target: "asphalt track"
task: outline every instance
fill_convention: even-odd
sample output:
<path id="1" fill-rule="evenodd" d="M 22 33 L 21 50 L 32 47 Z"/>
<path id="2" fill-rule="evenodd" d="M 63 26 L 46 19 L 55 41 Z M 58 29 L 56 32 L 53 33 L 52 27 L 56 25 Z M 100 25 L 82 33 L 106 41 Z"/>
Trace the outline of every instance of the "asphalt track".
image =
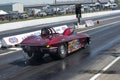
<path id="1" fill-rule="evenodd" d="M 113 19 L 110 19 L 106 21 L 101 21 L 101 23 L 96 26 L 98 26 L 100 27 L 92 30 L 84 32 L 87 33 L 91 36 L 91 43 L 89 47 L 85 49 L 80 50 L 73 53 L 64 59 L 62 60 L 56 60 L 58 61 L 52 60 L 49 56 L 45 56 L 44 59 L 37 62 L 31 65 L 25 64 L 25 59 L 22 51 L 16 51 L 16 49 L 13 49 L 1 50 L 0 53 L 4 53 L 12 51 L 14 51 L 10 53 L 5 55 L 0 55 L 0 80 L 119 80 L 120 78 L 119 76 L 120 72 L 119 73 L 120 70 L 119 65 L 120 67 L 119 60 L 120 62 L 119 58 L 120 36 L 120 26 L 119 28 L 120 23 L 120 19 L 117 15 L 117 18 Z M 117 21 L 116 23 L 112 24 L 107 24 L 115 21 Z M 115 63 L 113 65 L 109 65 L 113 62 Z M 103 25 L 104 23 L 104 27 L 99 25 Z M 117 77 L 112 77 L 115 76 Z"/>

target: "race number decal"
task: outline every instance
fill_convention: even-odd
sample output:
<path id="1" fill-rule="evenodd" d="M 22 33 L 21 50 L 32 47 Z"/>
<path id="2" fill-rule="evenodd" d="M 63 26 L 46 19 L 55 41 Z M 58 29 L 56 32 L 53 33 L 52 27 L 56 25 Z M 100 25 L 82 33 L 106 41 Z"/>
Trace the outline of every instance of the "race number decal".
<path id="1" fill-rule="evenodd" d="M 80 44 L 79 40 L 73 40 L 69 42 L 68 45 L 68 53 L 70 53 L 79 49 L 80 48 Z"/>

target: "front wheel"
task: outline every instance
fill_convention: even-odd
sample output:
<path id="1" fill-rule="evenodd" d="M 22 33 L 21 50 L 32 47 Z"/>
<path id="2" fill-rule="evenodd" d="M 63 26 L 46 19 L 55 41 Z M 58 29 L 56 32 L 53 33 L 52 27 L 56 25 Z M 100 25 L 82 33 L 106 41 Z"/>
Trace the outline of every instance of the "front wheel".
<path id="1" fill-rule="evenodd" d="M 61 59 L 66 57 L 67 53 L 67 50 L 65 45 L 60 45 L 62 46 L 59 46 L 58 51 L 58 55 L 60 59 L 61 57 Z"/>
<path id="2" fill-rule="evenodd" d="M 51 53 L 50 56 L 54 59 L 62 59 L 66 57 L 67 53 L 67 47 L 64 45 L 60 45 L 58 48 L 57 53 Z"/>

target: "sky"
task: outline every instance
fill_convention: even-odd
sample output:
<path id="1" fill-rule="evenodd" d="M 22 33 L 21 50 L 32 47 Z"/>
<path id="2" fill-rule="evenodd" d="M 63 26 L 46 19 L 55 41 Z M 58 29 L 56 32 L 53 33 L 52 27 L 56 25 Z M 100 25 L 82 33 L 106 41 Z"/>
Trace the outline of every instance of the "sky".
<path id="1" fill-rule="evenodd" d="M 48 3 L 46 4 L 53 3 L 54 3 L 55 0 L 0 0 L 0 4 L 8 3 L 11 2 L 9 3 L 14 2 L 19 2 L 25 5 L 38 4 L 43 4 Z M 56 0 L 59 1 L 76 1 L 74 0 Z M 112 0 L 112 1 L 113 1 L 114 0 Z"/>

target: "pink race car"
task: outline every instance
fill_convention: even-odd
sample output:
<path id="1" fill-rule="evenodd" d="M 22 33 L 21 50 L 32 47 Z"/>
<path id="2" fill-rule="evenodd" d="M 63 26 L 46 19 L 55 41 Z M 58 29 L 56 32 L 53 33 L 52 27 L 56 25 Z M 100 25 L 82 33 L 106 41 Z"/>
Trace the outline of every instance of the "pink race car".
<path id="1" fill-rule="evenodd" d="M 56 31 L 52 28 L 46 27 L 48 28 L 42 28 L 41 31 L 41 35 L 37 36 L 30 36 L 25 39 L 21 42 L 21 46 L 23 50 L 27 55 L 27 58 L 30 60 L 37 60 L 42 58 L 45 54 L 49 54 L 53 59 L 60 59 L 64 58 L 69 54 L 75 51 L 81 49 L 79 48 L 84 48 L 89 44 L 90 40 L 90 36 L 86 34 L 82 33 L 75 33 L 75 30 L 73 28 L 69 28 L 65 29 L 63 33 L 62 34 L 56 33 Z"/>

